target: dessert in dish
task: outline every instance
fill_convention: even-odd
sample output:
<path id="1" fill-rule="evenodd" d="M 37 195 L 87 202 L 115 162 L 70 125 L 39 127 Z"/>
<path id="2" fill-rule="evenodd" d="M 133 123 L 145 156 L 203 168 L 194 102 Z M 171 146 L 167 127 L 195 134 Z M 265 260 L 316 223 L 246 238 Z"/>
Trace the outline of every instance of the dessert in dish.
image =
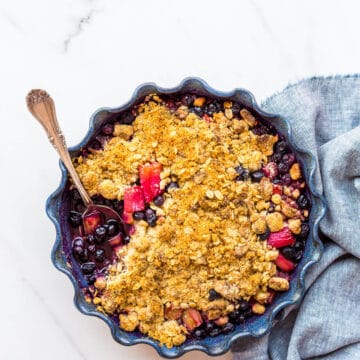
<path id="1" fill-rule="evenodd" d="M 157 340 L 167 347 L 178 346 L 190 338 L 198 339 L 232 332 L 237 323 L 242 323 L 252 316 L 261 316 L 277 294 L 288 290 L 292 272 L 301 260 L 306 239 L 309 232 L 308 218 L 311 205 L 300 165 L 290 147 L 273 126 L 237 103 L 189 94 L 177 96 L 159 96 L 155 94 L 149 96 L 129 111 L 110 118 L 74 162 L 83 184 L 95 202 L 113 207 L 123 217 L 124 225 L 95 212 L 82 219 L 83 204 L 76 190 L 71 190 L 71 210 L 68 217 L 73 236 L 70 262 L 77 261 L 87 281 L 85 295 L 100 311 L 117 318 L 122 329 L 126 331 L 139 331 Z"/>

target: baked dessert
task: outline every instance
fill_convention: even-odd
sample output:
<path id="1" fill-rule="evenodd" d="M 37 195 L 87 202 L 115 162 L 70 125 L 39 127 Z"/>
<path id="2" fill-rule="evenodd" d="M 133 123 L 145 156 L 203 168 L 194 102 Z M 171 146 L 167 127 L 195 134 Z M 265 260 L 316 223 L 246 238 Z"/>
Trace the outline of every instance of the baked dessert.
<path id="1" fill-rule="evenodd" d="M 95 202 L 113 207 L 122 217 L 124 224 L 119 224 L 113 219 L 103 219 L 100 213 L 93 213 L 82 219 L 84 207 L 76 190 L 71 188 L 71 208 L 69 219 L 73 237 L 72 250 L 68 260 L 79 264 L 86 279 L 85 297 L 101 311 L 116 319 L 124 331 L 139 331 L 157 340 L 167 347 L 178 346 L 190 338 L 200 339 L 204 337 L 228 333 L 252 316 L 261 316 L 277 294 L 288 290 L 292 272 L 301 260 L 309 231 L 308 218 L 311 205 L 300 165 L 290 147 L 273 126 L 237 103 L 188 94 L 177 97 L 152 95 L 147 97 L 130 111 L 111 117 L 74 162 L 83 184 Z"/>

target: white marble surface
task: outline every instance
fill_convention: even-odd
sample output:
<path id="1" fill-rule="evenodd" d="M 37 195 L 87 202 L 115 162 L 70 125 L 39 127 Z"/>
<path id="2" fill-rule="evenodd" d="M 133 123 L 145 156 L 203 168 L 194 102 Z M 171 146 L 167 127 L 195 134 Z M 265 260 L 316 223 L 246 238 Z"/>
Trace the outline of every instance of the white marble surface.
<path id="1" fill-rule="evenodd" d="M 215 88 L 226 90 L 241 86 L 250 89 L 259 100 L 304 77 L 322 74 L 350 73 L 359 71 L 360 51 L 358 36 L 360 32 L 359 11 L 356 1 L 271 1 L 263 0 L 183 1 L 46 0 L 0 0 L 0 74 L 1 162 L 0 255 L 2 271 L 0 305 L 2 310 L 0 333 L 0 359 L 7 359 L 157 359 L 159 355 L 149 346 L 124 347 L 114 342 L 105 324 L 97 319 L 81 315 L 72 304 L 73 288 L 67 278 L 52 267 L 50 253 L 54 238 L 54 228 L 44 213 L 44 203 L 48 195 L 57 187 L 60 175 L 57 158 L 40 127 L 27 112 L 23 98 L 29 89 L 39 87 L 47 89 L 56 100 L 58 115 L 70 146 L 79 142 L 87 130 L 89 115 L 99 107 L 119 105 L 128 100 L 136 86 L 142 82 L 153 81 L 163 86 L 174 86 L 185 76 L 194 75 L 204 78 Z M 206 359 L 205 355 L 196 352 L 188 354 L 183 359 Z M 230 359 L 232 355 L 226 354 L 220 359 Z"/>

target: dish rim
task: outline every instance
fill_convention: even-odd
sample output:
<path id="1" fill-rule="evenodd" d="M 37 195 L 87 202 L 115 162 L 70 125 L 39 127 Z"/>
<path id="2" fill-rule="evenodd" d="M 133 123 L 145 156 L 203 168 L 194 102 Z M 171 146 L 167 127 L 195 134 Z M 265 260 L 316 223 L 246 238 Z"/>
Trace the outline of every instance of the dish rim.
<path id="1" fill-rule="evenodd" d="M 74 286 L 74 304 L 80 312 L 87 315 L 99 317 L 106 322 L 115 341 L 127 346 L 144 343 L 151 346 L 164 358 L 176 358 L 190 351 L 197 350 L 202 351 L 211 356 L 217 356 L 226 353 L 237 339 L 245 337 L 259 337 L 268 333 L 277 321 L 281 320 L 283 314 L 282 310 L 286 307 L 298 305 L 304 294 L 304 287 L 305 275 L 309 268 L 320 259 L 323 251 L 323 245 L 318 234 L 319 223 L 325 214 L 327 207 L 324 197 L 315 190 L 315 173 L 317 166 L 316 159 L 312 153 L 298 147 L 293 141 L 291 128 L 288 120 L 278 115 L 265 112 L 257 103 L 253 94 L 246 89 L 238 88 L 228 92 L 216 90 L 208 85 L 204 80 L 196 77 L 187 77 L 178 86 L 171 88 L 160 87 L 152 82 L 139 85 L 135 90 L 130 100 L 120 107 L 101 107 L 92 114 L 88 130 L 82 141 L 69 149 L 70 153 L 77 153 L 91 138 L 101 125 L 105 117 L 100 118 L 102 113 L 111 114 L 129 109 L 146 94 L 152 93 L 169 94 L 186 92 L 186 88 L 192 86 L 207 93 L 216 98 L 239 98 L 242 103 L 246 103 L 250 110 L 254 110 L 262 117 L 269 121 L 276 120 L 278 124 L 272 122 L 277 130 L 280 125 L 286 130 L 281 132 L 295 151 L 298 159 L 302 161 L 303 167 L 307 174 L 306 180 L 312 201 L 311 215 L 316 211 L 311 232 L 308 239 L 312 239 L 311 248 L 308 254 L 308 259 L 297 266 L 302 265 L 298 278 L 291 279 L 296 289 L 293 294 L 289 291 L 281 295 L 285 298 L 275 306 L 269 312 L 262 315 L 263 321 L 255 331 L 245 330 L 245 326 L 236 328 L 232 333 L 214 338 L 207 338 L 200 340 L 187 341 L 183 344 L 170 349 L 160 345 L 156 340 L 146 336 L 142 337 L 135 337 L 119 328 L 109 317 L 97 311 L 94 306 L 87 303 L 84 299 L 83 292 L 67 263 L 66 257 L 61 248 L 61 225 L 59 220 L 61 199 L 67 180 L 67 171 L 60 160 L 61 180 L 59 186 L 48 198 L 46 202 L 46 213 L 55 226 L 56 232 L 56 238 L 51 253 L 51 259 L 54 266 L 60 271 L 66 274 Z"/>

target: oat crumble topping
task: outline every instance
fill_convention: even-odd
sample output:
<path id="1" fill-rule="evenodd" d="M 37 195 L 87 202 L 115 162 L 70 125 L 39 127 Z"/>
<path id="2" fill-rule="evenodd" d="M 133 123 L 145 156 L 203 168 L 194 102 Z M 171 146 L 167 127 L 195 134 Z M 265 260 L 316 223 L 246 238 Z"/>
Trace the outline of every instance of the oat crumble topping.
<path id="1" fill-rule="evenodd" d="M 85 157 L 81 156 L 73 160 L 81 180 L 90 195 L 100 194 L 105 198 L 123 200 L 125 190 L 135 184 L 139 175 L 139 166 L 150 163 L 161 163 L 160 186 L 162 190 L 171 182 L 176 182 L 179 186 L 163 193 L 165 200 L 162 206 L 151 205 L 158 217 L 156 226 L 152 227 L 144 220 L 134 220 L 135 231 L 128 245 L 117 249 L 118 262 L 110 266 L 107 277 L 95 281 L 96 294 L 94 301 L 100 311 L 109 314 L 119 314 L 120 327 L 128 332 L 138 329 L 168 347 L 180 345 L 186 340 L 189 329 L 177 320 L 180 316 L 194 318 L 191 308 L 199 311 L 209 320 L 224 319 L 234 308 L 238 299 L 256 299 L 253 313 L 262 314 L 265 310 L 265 303 L 272 289 L 283 291 L 289 289 L 287 280 L 277 277 L 276 261 L 279 251 L 260 238 L 266 231 L 277 232 L 288 226 L 293 234 L 299 234 L 301 225 L 299 210 L 274 191 L 274 186 L 268 177 L 263 177 L 257 182 L 247 179 L 234 181 L 239 176 L 235 168 L 240 165 L 251 173 L 261 169 L 273 153 L 274 144 L 279 140 L 278 135 L 263 134 L 258 136 L 250 130 L 256 125 L 256 119 L 247 109 L 241 109 L 239 118 L 234 118 L 231 111 L 231 102 L 225 102 L 223 111 L 214 113 L 209 121 L 189 111 L 188 106 L 181 106 L 175 110 L 170 109 L 162 99 L 155 95 L 147 98 L 138 109 L 138 114 L 131 125 L 115 124 L 112 138 L 101 149 Z M 295 180 L 301 179 L 301 170 L 297 163 L 290 168 Z M 208 299 L 211 288 L 222 296 L 217 299 Z M 271 212 L 267 211 L 271 206 L 277 206 Z"/>

